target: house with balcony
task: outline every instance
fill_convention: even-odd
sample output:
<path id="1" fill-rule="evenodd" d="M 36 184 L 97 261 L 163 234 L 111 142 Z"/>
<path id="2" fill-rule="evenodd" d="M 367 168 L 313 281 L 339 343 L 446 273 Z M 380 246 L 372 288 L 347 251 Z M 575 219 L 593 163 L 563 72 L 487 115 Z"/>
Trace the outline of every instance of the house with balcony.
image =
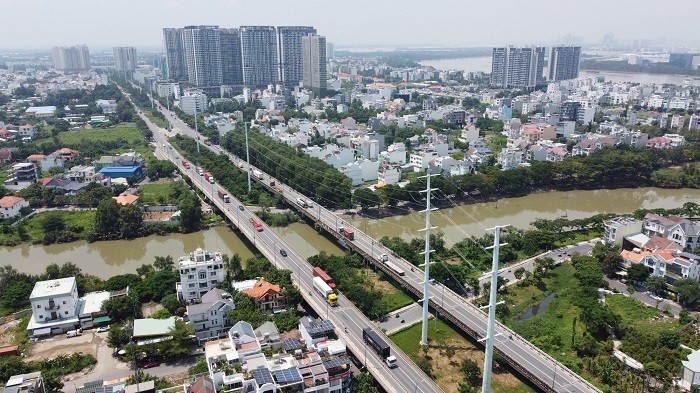
<path id="1" fill-rule="evenodd" d="M 683 247 L 685 249 L 694 250 L 700 246 L 700 225 L 692 221 L 685 219 L 683 219 L 670 228 L 667 238 Z"/>
<path id="2" fill-rule="evenodd" d="M 5 188 L 15 191 L 21 190 L 28 187 L 32 184 L 37 182 L 38 178 L 36 168 L 34 164 L 27 162 L 25 163 L 19 163 L 12 166 L 8 172 L 8 176 L 4 183 Z"/>
<path id="3" fill-rule="evenodd" d="M 523 163 L 524 153 L 519 149 L 512 148 L 510 149 L 506 148 L 501 151 L 497 156 L 497 162 L 501 167 L 503 169 L 511 169 L 515 168 L 519 166 Z"/>
<path id="4" fill-rule="evenodd" d="M 34 286 L 29 298 L 31 305 L 32 313 L 27 328 L 29 335 L 33 337 L 60 334 L 80 327 L 79 315 L 80 311 L 80 303 L 78 295 L 77 285 L 75 277 L 57 279 L 37 282 Z"/>
<path id="5" fill-rule="evenodd" d="M 560 162 L 569 157 L 569 154 L 565 147 L 560 146 L 557 146 L 546 149 L 546 161 L 553 162 Z"/>
<path id="6" fill-rule="evenodd" d="M 284 309 L 286 304 L 286 299 L 282 292 L 282 288 L 278 285 L 270 283 L 263 279 L 260 279 L 250 288 L 242 290 L 241 292 L 253 298 L 262 311 L 271 311 L 269 312 Z"/>
<path id="7" fill-rule="evenodd" d="M 176 292 L 180 300 L 192 304 L 200 300 L 202 296 L 214 288 L 225 279 L 225 269 L 221 253 L 207 251 L 199 248 L 188 255 L 180 257 L 178 261 L 178 267 L 180 275 L 180 281 L 176 285 Z"/>
<path id="8" fill-rule="evenodd" d="M 4 393 L 18 393 L 22 392 L 33 393 L 45 393 L 46 389 L 41 372 L 40 371 L 31 373 L 16 375 L 10 377 L 5 384 L 4 389 Z"/>
<path id="9" fill-rule="evenodd" d="M 642 222 L 629 217 L 615 217 L 604 222 L 604 233 L 601 241 L 606 244 L 613 244 L 622 245 L 625 237 L 642 232 Z"/>
<path id="10" fill-rule="evenodd" d="M 201 296 L 201 303 L 191 304 L 187 304 L 187 321 L 194 327 L 197 338 L 200 342 L 206 341 L 217 338 L 225 337 L 230 329 L 233 325 L 233 321 L 228 316 L 229 311 L 235 310 L 235 305 L 230 294 L 218 288 L 214 288 Z"/>

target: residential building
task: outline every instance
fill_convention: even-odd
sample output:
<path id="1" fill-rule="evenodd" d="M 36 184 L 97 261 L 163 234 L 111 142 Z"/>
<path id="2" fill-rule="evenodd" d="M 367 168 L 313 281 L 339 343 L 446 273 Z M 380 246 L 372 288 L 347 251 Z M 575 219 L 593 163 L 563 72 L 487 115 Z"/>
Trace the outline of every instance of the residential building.
<path id="1" fill-rule="evenodd" d="M 180 99 L 181 93 L 180 86 L 178 82 L 168 82 L 160 81 L 156 83 L 156 93 L 161 97 L 171 97 L 176 100 Z"/>
<path id="2" fill-rule="evenodd" d="M 378 173 L 377 184 L 390 185 L 399 183 L 401 178 L 401 171 L 398 165 L 381 164 L 378 169 Z"/>
<path id="3" fill-rule="evenodd" d="M 643 233 L 650 237 L 653 236 L 668 237 L 670 233 L 670 229 L 674 226 L 680 221 L 680 217 L 675 216 L 669 218 L 651 213 L 645 215 L 643 222 Z"/>
<path id="4" fill-rule="evenodd" d="M 113 114 L 117 112 L 117 105 L 116 100 L 96 100 L 95 102 L 97 106 L 101 109 L 103 114 L 107 115 L 108 114 Z"/>
<path id="5" fill-rule="evenodd" d="M 305 316 L 300 319 L 299 330 L 304 341 L 308 347 L 322 341 L 326 340 L 329 333 L 333 332 L 334 326 L 330 320 L 315 320 L 308 316 Z"/>
<path id="6" fill-rule="evenodd" d="M 0 198 L 0 219 L 11 219 L 19 216 L 21 209 L 29 207 L 29 203 L 23 198 L 14 196 L 8 196 L 10 195 Z"/>
<path id="7" fill-rule="evenodd" d="M 18 136 L 21 138 L 34 138 L 38 135 L 38 131 L 36 127 L 30 124 L 26 124 L 21 126 L 18 129 Z"/>
<path id="8" fill-rule="evenodd" d="M 687 219 L 683 219 L 670 228 L 667 238 L 672 241 L 680 245 L 685 249 L 694 250 L 700 246 L 700 225 Z"/>
<path id="9" fill-rule="evenodd" d="M 183 39 L 183 28 L 163 28 L 164 43 L 164 47 L 167 78 L 171 80 L 187 80 L 188 78 L 187 72 L 188 72 Z"/>
<path id="10" fill-rule="evenodd" d="M 53 55 L 54 67 L 58 70 L 65 72 L 76 72 L 89 70 L 91 66 L 89 50 L 86 45 L 77 45 L 79 46 L 65 47 L 53 47 Z"/>
<path id="11" fill-rule="evenodd" d="M 279 80 L 278 74 L 279 66 L 279 61 L 277 47 L 277 35 L 274 26 L 241 26 L 239 30 L 241 37 L 242 65 L 243 75 L 243 82 L 246 87 L 253 87 L 266 86 L 270 84 L 276 84 Z"/>
<path id="12" fill-rule="evenodd" d="M 76 281 L 75 277 L 55 279 L 45 281 L 40 281 L 35 284 L 29 298 L 31 305 L 32 313 L 27 328 L 30 336 L 40 336 L 54 334 L 59 334 L 79 327 L 79 316 L 80 306 Z"/>
<path id="13" fill-rule="evenodd" d="M 625 237 L 634 234 L 642 232 L 642 222 L 629 217 L 616 217 L 604 222 L 604 234 L 602 238 L 603 243 L 621 245 Z"/>
<path id="14" fill-rule="evenodd" d="M 263 279 L 259 279 L 252 287 L 241 291 L 243 293 L 253 298 L 262 311 L 275 311 L 284 309 L 286 303 L 286 299 L 282 292 L 282 288 L 278 285 L 270 283 Z"/>
<path id="15" fill-rule="evenodd" d="M 183 112 L 189 115 L 194 115 L 196 112 L 201 113 L 206 111 L 208 99 L 206 95 L 200 90 L 192 89 L 188 89 L 190 90 L 185 90 L 184 95 L 181 97 L 178 105 Z"/>
<path id="16" fill-rule="evenodd" d="M 327 77 L 326 50 L 326 38 L 315 34 L 309 34 L 301 38 L 302 81 L 305 87 L 323 90 L 327 89 Z M 288 66 L 283 64 L 283 74 Z"/>
<path id="17" fill-rule="evenodd" d="M 185 384 L 185 393 L 217 393 L 216 387 L 214 383 L 209 375 L 205 375 L 198 378 L 191 384 Z"/>
<path id="18" fill-rule="evenodd" d="M 547 149 L 547 154 L 545 160 L 551 162 L 560 162 L 567 158 L 568 158 L 569 154 L 565 147 L 561 146 L 555 146 Z"/>
<path id="19" fill-rule="evenodd" d="M 579 74 L 579 67 L 581 50 L 581 46 L 555 46 L 550 49 L 550 54 L 548 66 L 548 82 L 555 82 L 578 78 Z"/>
<path id="20" fill-rule="evenodd" d="M 164 319 L 145 318 L 143 319 L 135 319 L 133 323 L 133 332 L 132 339 L 139 345 L 141 345 L 160 342 L 168 339 L 171 337 L 171 333 L 175 326 L 176 316 Z"/>
<path id="21" fill-rule="evenodd" d="M 4 393 L 20 393 L 24 392 L 33 393 L 45 393 L 46 390 L 41 371 L 30 373 L 11 376 L 5 384 L 4 389 Z"/>
<path id="22" fill-rule="evenodd" d="M 545 52 L 545 47 L 519 47 L 507 46 L 508 47 L 493 48 L 492 62 L 491 85 L 502 88 L 516 87 L 517 88 L 533 88 L 537 85 L 543 83 L 543 71 Z"/>
<path id="23" fill-rule="evenodd" d="M 118 72 L 135 71 L 138 64 L 137 55 L 137 51 L 135 47 L 114 47 L 113 51 L 115 66 L 115 70 Z"/>
<path id="24" fill-rule="evenodd" d="M 497 162 L 501 167 L 503 169 L 511 169 L 515 168 L 519 166 L 523 163 L 524 157 L 524 153 L 522 150 L 515 148 L 504 148 L 497 156 Z"/>
<path id="25" fill-rule="evenodd" d="M 241 41 L 240 33 L 239 29 L 231 28 L 222 28 L 220 31 L 221 57 L 222 77 L 223 85 L 241 85 L 243 81 L 242 60 Z"/>
<path id="26" fill-rule="evenodd" d="M 222 68 L 220 32 L 218 26 L 202 26 L 186 26 L 182 31 L 182 39 L 184 48 L 188 79 L 191 84 L 201 87 L 210 86 L 220 86 L 222 83 Z"/>
<path id="27" fill-rule="evenodd" d="M 44 118 L 53 117 L 57 108 L 54 106 L 44 106 L 36 107 L 32 106 L 25 109 L 24 115 L 28 118 Z"/>
<path id="28" fill-rule="evenodd" d="M 278 329 L 274 322 L 270 321 L 267 321 L 254 330 L 255 335 L 259 342 L 262 349 L 264 350 L 269 348 L 276 351 L 282 348 L 283 343 Z"/>
<path id="29" fill-rule="evenodd" d="M 180 300 L 185 302 L 192 303 L 196 302 L 205 294 L 225 279 L 225 270 L 221 253 L 217 252 L 209 252 L 199 248 L 188 255 L 180 257 L 178 263 L 178 267 L 180 274 L 180 281 L 176 286 L 177 295 Z"/>
<path id="30" fill-rule="evenodd" d="M 429 165 L 429 162 L 439 157 L 441 155 L 436 151 L 417 151 L 410 154 L 410 158 L 409 162 L 414 166 L 416 172 L 427 169 Z"/>
<path id="31" fill-rule="evenodd" d="M 631 251 L 624 250 L 621 254 L 624 266 L 629 268 L 633 263 L 640 263 L 651 271 L 652 275 L 662 277 L 671 284 L 680 279 L 689 278 L 700 282 L 700 256 L 690 253 L 673 250 L 640 251 L 636 249 Z"/>
<path id="32" fill-rule="evenodd" d="M 325 71 L 326 67 L 325 46 L 325 37 L 315 36 L 321 39 L 311 43 L 309 48 L 304 48 L 302 41 L 304 37 L 316 35 L 316 29 L 310 26 L 279 26 L 277 29 L 277 39 L 280 74 L 280 82 L 287 86 L 296 86 L 303 80 L 305 86 L 312 87 L 320 87 L 311 85 L 310 80 L 318 78 L 321 72 L 317 67 L 321 60 L 324 75 L 323 82 L 325 85 Z M 306 77 L 307 71 L 305 61 L 309 61 L 309 83 L 308 85 Z M 323 44 L 323 49 L 317 46 Z M 307 53 L 307 49 L 311 54 Z"/>
<path id="33" fill-rule="evenodd" d="M 560 110 L 560 119 L 564 121 L 577 121 L 579 112 L 581 108 L 581 103 L 577 101 L 573 101 L 569 100 L 561 103 Z"/>
<path id="34" fill-rule="evenodd" d="M 7 189 L 15 191 L 23 189 L 38 181 L 37 171 L 35 165 L 31 163 L 19 163 L 13 165 L 8 172 L 8 176 L 4 183 L 4 185 Z"/>
<path id="35" fill-rule="evenodd" d="M 688 129 L 700 129 L 700 115 L 698 114 L 694 114 L 690 116 L 689 122 Z"/>
<path id="36" fill-rule="evenodd" d="M 195 329 L 195 334 L 200 342 L 216 338 L 225 337 L 229 330 L 233 325 L 233 321 L 228 318 L 228 313 L 235 309 L 235 305 L 230 294 L 218 288 L 214 288 L 201 296 L 201 303 L 191 304 L 187 304 L 187 315 L 188 321 Z"/>
<path id="37" fill-rule="evenodd" d="M 682 377 L 679 383 L 681 387 L 688 391 L 692 391 L 694 386 L 700 385 L 700 350 L 694 350 L 687 356 L 687 360 L 682 361 L 683 369 Z"/>

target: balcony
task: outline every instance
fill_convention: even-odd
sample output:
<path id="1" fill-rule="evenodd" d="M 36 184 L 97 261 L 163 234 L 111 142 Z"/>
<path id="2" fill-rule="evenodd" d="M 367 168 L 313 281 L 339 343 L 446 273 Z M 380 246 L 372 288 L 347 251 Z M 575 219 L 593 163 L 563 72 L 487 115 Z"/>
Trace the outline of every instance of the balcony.
<path id="1" fill-rule="evenodd" d="M 60 309 L 60 305 L 59 304 L 55 304 L 51 305 L 51 304 L 46 306 L 43 308 L 47 311 L 58 310 Z"/>

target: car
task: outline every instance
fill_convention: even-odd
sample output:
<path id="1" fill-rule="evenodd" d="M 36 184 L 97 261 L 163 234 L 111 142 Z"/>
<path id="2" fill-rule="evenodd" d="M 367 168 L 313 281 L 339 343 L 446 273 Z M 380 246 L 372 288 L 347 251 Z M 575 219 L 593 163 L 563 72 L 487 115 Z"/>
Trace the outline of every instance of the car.
<path id="1" fill-rule="evenodd" d="M 653 299 L 659 301 L 663 300 L 663 298 L 659 296 L 652 293 L 651 292 L 649 296 Z"/>
<path id="2" fill-rule="evenodd" d="M 107 332 L 109 330 L 109 326 L 101 326 L 103 327 L 99 327 L 96 331 L 98 333 Z"/>
<path id="3" fill-rule="evenodd" d="M 280 249 L 280 253 L 283 257 L 287 257 L 288 254 L 287 253 L 284 249 Z"/>
<path id="4" fill-rule="evenodd" d="M 160 365 L 160 361 L 159 361 L 155 360 L 157 361 L 151 361 L 144 364 L 143 368 L 145 369 L 152 368 L 156 367 Z"/>
<path id="5" fill-rule="evenodd" d="M 240 211 L 243 211 L 244 209 L 243 205 L 239 205 L 238 208 Z"/>

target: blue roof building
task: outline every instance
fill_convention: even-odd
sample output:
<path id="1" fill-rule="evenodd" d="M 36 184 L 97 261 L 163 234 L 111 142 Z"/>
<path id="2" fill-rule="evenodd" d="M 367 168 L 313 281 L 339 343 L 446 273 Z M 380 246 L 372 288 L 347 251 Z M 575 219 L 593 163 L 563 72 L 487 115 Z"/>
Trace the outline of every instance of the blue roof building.
<path id="1" fill-rule="evenodd" d="M 141 178 L 143 177 L 143 171 L 141 166 L 110 166 L 108 167 L 104 167 L 98 171 L 106 177 L 115 178 L 126 178 L 130 177 Z"/>

